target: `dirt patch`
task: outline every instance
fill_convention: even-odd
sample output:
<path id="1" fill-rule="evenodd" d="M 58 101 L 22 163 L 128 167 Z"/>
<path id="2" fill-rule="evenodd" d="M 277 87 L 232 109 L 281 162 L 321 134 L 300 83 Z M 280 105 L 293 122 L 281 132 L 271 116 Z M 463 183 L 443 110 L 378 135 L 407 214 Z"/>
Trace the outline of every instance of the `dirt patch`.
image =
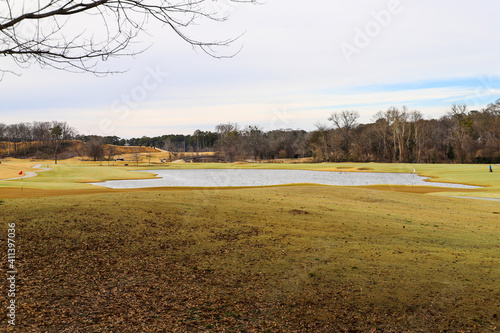
<path id="1" fill-rule="evenodd" d="M 289 211 L 291 214 L 296 215 L 307 214 L 311 214 L 307 211 L 306 211 L 298 209 L 293 209 Z"/>

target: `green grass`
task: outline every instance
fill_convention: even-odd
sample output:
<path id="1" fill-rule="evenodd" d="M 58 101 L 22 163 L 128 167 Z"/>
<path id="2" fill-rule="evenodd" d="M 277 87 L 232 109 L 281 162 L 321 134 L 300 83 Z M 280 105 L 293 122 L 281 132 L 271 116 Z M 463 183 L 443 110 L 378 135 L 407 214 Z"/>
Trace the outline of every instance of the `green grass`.
<path id="1" fill-rule="evenodd" d="M 91 163 L 86 164 L 68 164 L 50 165 L 51 170 L 41 172 L 35 177 L 23 179 L 24 188 L 48 189 L 53 190 L 58 189 L 88 189 L 97 187 L 86 183 L 110 180 L 135 179 L 154 178 L 154 174 L 146 172 L 129 172 L 138 169 L 134 167 L 108 166 Z M 0 181 L 0 187 L 19 187 L 21 180 L 12 180 L 10 181 Z"/>
<path id="2" fill-rule="evenodd" d="M 128 167 L 100 165 L 90 162 L 76 164 L 60 164 L 56 166 L 51 165 L 53 170 L 39 173 L 37 177 L 24 179 L 24 188 L 51 189 L 89 189 L 97 187 L 85 183 L 96 182 L 107 180 L 130 179 L 141 179 L 154 177 L 153 173 L 148 173 L 147 170 L 164 169 L 238 168 L 249 169 L 286 169 L 328 171 L 339 171 L 346 172 L 350 171 L 365 172 L 397 172 L 408 173 L 414 170 L 420 175 L 431 177 L 436 181 L 458 183 L 484 186 L 484 188 L 471 192 L 441 192 L 437 195 L 478 196 L 479 197 L 500 198 L 500 167 L 497 172 L 489 173 L 487 165 L 439 164 L 415 164 L 361 163 L 330 163 L 308 164 L 301 163 L 291 164 L 250 163 L 246 164 L 202 163 L 170 164 L 155 165 L 150 167 L 141 166 L 137 167 L 132 166 Z M 14 181 L 0 181 L 0 187 L 20 187 L 20 180 Z M 133 170 L 143 170 L 146 172 L 129 172 Z"/>
<path id="3" fill-rule="evenodd" d="M 18 330 L 90 332 L 104 331 L 235 332 L 373 332 L 494 332 L 499 328 L 500 272 L 500 226 L 498 203 L 351 188 L 319 186 L 288 186 L 271 188 L 155 191 L 71 196 L 56 198 L 4 199 L 0 228 L 5 233 L 8 223 L 15 222 L 19 255 Z M 6 260 L 6 251 L 0 251 L 2 263 Z M 0 302 L 5 303 L 6 294 L 1 293 Z"/>

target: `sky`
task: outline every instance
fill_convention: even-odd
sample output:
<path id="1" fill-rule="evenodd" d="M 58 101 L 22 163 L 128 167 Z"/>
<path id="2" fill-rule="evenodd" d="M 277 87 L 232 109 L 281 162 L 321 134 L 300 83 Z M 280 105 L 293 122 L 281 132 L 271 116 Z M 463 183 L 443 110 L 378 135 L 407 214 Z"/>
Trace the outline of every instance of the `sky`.
<path id="1" fill-rule="evenodd" d="M 333 125 L 327 120 L 331 113 L 354 109 L 360 113 L 359 123 L 371 122 L 375 113 L 394 107 L 418 110 L 427 118 L 437 118 L 446 114 L 452 104 L 467 104 L 470 110 L 480 109 L 500 98 L 500 45 L 498 41 L 500 2 L 492 0 L 467 1 L 463 0 L 420 1 L 408 0 L 311 0 L 307 2 L 295 0 L 268 0 L 257 5 L 232 3 L 227 0 L 210 1 L 211 7 L 230 18 L 224 22 L 200 21 L 184 30 L 189 36 L 206 42 L 241 36 L 229 47 L 218 50 L 219 54 L 237 54 L 231 58 L 217 59 L 193 48 L 167 28 L 149 21 L 146 35 L 140 36 L 132 47 L 133 51 L 145 51 L 135 56 L 111 59 L 100 64 L 101 68 L 122 72 L 101 77 L 88 73 L 71 73 L 33 64 L 27 68 L 21 68 L 6 57 L 0 57 L 0 69 L 12 70 L 18 75 L 6 74 L 0 82 L 0 122 L 8 124 L 22 122 L 59 120 L 66 122 L 81 134 L 114 135 L 124 138 L 170 134 L 191 134 L 197 129 L 214 131 L 216 124 L 232 122 L 241 126 L 257 125 L 266 130 L 285 128 L 314 130 L 318 124 Z"/>

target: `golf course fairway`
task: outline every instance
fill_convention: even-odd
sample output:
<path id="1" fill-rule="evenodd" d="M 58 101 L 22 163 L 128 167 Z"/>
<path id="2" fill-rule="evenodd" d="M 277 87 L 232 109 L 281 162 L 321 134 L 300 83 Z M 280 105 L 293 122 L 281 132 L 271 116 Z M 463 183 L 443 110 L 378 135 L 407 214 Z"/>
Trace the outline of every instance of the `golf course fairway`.
<path id="1" fill-rule="evenodd" d="M 490 198 L 500 198 L 500 169 L 490 174 L 485 165 L 433 165 L 354 163 L 338 164 L 171 164 L 137 167 L 70 160 L 54 165 L 48 161 L 38 162 L 51 169 L 30 178 L 15 180 L 0 181 L 2 264 L 7 265 L 7 231 L 15 223 L 16 261 L 16 325 L 12 332 L 337 332 L 497 332 L 500 328 L 500 203 L 495 201 L 454 198 L 448 195 Z M 269 168 L 355 172 L 415 172 L 439 181 L 484 186 L 473 190 L 401 186 L 341 187 L 334 186 L 294 185 L 242 188 L 172 188 L 125 190 L 111 190 L 87 184 L 94 181 L 154 177 L 147 169 L 170 168 L 210 168 L 214 167 Z M 0 179 L 13 178 L 35 161 L 7 160 L 0 165 Z M 7 294 L 5 290 L 0 295 L 0 302 L 7 305 Z M 5 328 L 8 317 L 3 315 L 0 323 Z"/>

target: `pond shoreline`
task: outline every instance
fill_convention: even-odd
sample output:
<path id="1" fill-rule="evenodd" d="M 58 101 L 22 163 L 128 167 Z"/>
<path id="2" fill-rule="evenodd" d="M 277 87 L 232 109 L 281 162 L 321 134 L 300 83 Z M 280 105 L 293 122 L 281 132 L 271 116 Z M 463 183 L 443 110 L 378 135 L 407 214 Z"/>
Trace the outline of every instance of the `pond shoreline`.
<path id="1" fill-rule="evenodd" d="M 495 198 L 479 197 L 475 197 L 457 196 L 446 196 L 448 197 L 464 199 L 479 200 L 496 201 L 500 201 L 500 199 L 499 198 Z"/>
<path id="2" fill-rule="evenodd" d="M 248 169 L 161 169 L 159 170 L 147 170 L 147 172 L 156 174 L 156 178 L 150 179 L 122 180 L 115 180 L 89 184 L 116 189 L 148 188 L 167 187 L 239 187 L 270 186 L 307 183 L 312 184 L 342 186 L 368 186 L 375 185 L 398 186 L 425 186 L 451 188 L 472 189 L 480 188 L 479 186 L 467 185 L 456 183 L 429 182 L 430 177 L 422 177 L 417 174 L 399 173 L 364 172 L 350 172 L 294 170 Z"/>

